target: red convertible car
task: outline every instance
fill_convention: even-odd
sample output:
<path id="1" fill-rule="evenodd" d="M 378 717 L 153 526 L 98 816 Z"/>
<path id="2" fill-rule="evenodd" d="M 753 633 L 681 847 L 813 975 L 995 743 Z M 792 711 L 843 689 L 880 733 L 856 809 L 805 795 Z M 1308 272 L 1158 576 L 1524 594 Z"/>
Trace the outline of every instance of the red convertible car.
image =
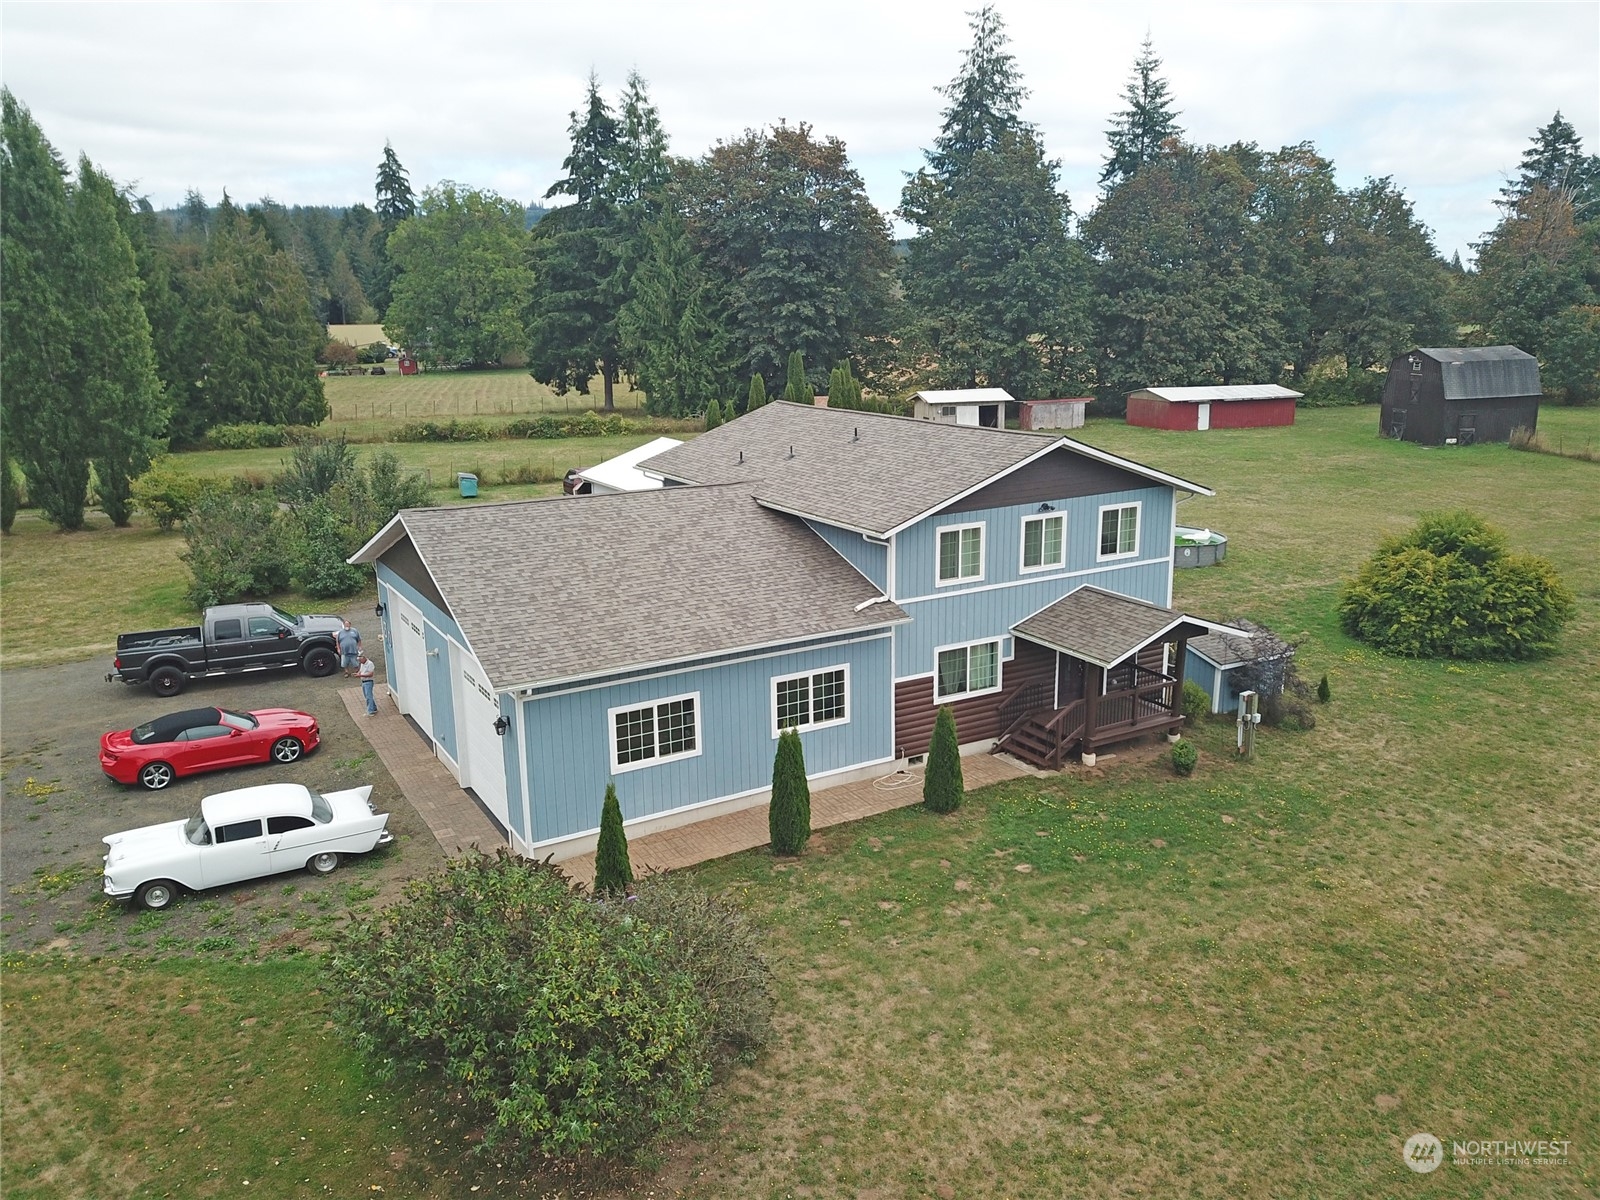
<path id="1" fill-rule="evenodd" d="M 177 777 L 254 763 L 292 763 L 319 746 L 318 721 L 311 714 L 287 709 L 271 709 L 240 713 L 214 708 L 199 708 L 168 714 L 130 730 L 106 733 L 101 740 L 100 762 L 105 773 L 117 783 L 142 785 L 153 790 L 165 788 Z"/>

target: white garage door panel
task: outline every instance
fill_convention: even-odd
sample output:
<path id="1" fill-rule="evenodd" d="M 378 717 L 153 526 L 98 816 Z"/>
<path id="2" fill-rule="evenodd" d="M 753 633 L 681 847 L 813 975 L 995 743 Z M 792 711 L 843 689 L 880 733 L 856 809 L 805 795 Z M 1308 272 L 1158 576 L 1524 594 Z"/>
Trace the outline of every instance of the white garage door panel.
<path id="1" fill-rule="evenodd" d="M 425 640 L 421 612 L 402 597 L 392 594 L 391 606 L 395 662 L 390 664 L 391 678 L 398 694 L 397 698 L 401 711 L 411 716 L 428 735 L 432 737 L 431 714 Z"/>
<path id="2" fill-rule="evenodd" d="M 458 745 L 463 754 L 461 782 L 475 791 L 484 804 L 507 829 L 510 824 L 501 736 L 494 731 L 494 723 L 501 715 L 497 699 L 475 657 L 463 651 L 460 656 L 460 672 L 457 677 L 461 685 L 464 702 L 458 710 L 464 724 L 464 730 L 458 726 Z"/>

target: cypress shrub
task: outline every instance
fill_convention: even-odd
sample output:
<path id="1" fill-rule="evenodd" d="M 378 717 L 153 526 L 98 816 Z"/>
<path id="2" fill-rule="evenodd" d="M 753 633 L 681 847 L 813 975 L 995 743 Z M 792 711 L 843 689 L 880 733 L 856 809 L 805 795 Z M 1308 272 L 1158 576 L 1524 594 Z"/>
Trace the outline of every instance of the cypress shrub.
<path id="1" fill-rule="evenodd" d="M 1331 699 L 1331 690 L 1328 677 L 1324 672 L 1317 687 L 1317 696 L 1320 703 L 1328 703 Z"/>
<path id="2" fill-rule="evenodd" d="M 787 384 L 784 397 L 791 402 L 810 405 L 814 402 L 813 394 L 805 372 L 803 356 L 799 350 L 790 353 L 787 366 Z"/>
<path id="3" fill-rule="evenodd" d="M 960 806 L 964 793 L 964 785 L 955 720 L 951 709 L 944 705 L 938 712 L 926 764 L 923 794 L 925 806 L 932 812 L 941 813 L 953 812 Z"/>
<path id="4" fill-rule="evenodd" d="M 595 862 L 595 889 L 596 893 L 623 892 L 633 881 L 633 877 L 621 812 L 614 782 L 608 782 L 604 799 Z"/>
<path id="5" fill-rule="evenodd" d="M 749 389 L 746 412 L 765 406 L 768 400 L 763 377 L 759 373 L 752 376 Z"/>
<path id="6" fill-rule="evenodd" d="M 720 405 L 714 396 L 708 403 L 705 414 L 705 429 L 709 431 L 718 427 L 723 423 L 723 416 Z"/>
<path id="7" fill-rule="evenodd" d="M 787 728 L 780 735 L 774 763 L 771 802 L 769 808 L 769 833 L 774 854 L 795 855 L 801 852 L 810 835 L 810 801 L 801 740 L 797 731 Z"/>

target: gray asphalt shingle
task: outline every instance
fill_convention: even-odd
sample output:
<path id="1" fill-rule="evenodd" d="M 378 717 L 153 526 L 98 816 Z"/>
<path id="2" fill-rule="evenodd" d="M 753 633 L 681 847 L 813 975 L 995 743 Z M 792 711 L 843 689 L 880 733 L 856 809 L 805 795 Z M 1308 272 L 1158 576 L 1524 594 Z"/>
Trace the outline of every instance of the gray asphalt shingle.
<path id="1" fill-rule="evenodd" d="M 496 690 L 707 656 L 747 647 L 874 627 L 909 618 L 888 601 L 855 610 L 881 593 L 795 518 L 761 507 L 741 487 L 676 487 L 640 492 L 404 511 L 400 518 Z"/>
<path id="2" fill-rule="evenodd" d="M 1013 627 L 1016 634 L 1107 668 L 1132 654 L 1185 617 L 1183 613 L 1087 585 L 1071 593 Z"/>

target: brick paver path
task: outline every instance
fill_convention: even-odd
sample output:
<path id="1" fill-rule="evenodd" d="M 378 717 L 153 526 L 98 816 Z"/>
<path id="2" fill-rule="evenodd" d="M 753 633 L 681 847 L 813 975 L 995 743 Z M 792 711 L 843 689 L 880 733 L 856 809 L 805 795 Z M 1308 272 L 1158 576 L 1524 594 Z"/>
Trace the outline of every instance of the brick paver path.
<path id="1" fill-rule="evenodd" d="M 349 712 L 413 807 L 433 831 L 446 854 L 458 854 L 473 846 L 488 853 L 507 842 L 490 819 L 473 803 L 386 693 L 378 695 L 379 714 L 368 717 L 359 687 L 338 692 Z M 681 868 L 768 844 L 768 809 L 764 804 L 752 808 L 629 840 L 629 854 L 635 873 Z M 846 823 L 921 802 L 921 767 L 811 792 L 813 830 Z M 961 759 L 966 790 L 1037 773 L 1006 756 L 980 754 Z M 560 866 L 573 880 L 592 886 L 595 857 L 590 853 L 560 861 Z"/>
<path id="2" fill-rule="evenodd" d="M 339 694 L 353 720 L 366 737 L 403 793 L 432 831 L 446 855 L 460 854 L 473 846 L 488 854 L 508 843 L 494 823 L 473 803 L 428 745 L 397 708 L 392 696 L 379 688 L 377 715 L 367 716 L 361 688 L 341 688 Z"/>

